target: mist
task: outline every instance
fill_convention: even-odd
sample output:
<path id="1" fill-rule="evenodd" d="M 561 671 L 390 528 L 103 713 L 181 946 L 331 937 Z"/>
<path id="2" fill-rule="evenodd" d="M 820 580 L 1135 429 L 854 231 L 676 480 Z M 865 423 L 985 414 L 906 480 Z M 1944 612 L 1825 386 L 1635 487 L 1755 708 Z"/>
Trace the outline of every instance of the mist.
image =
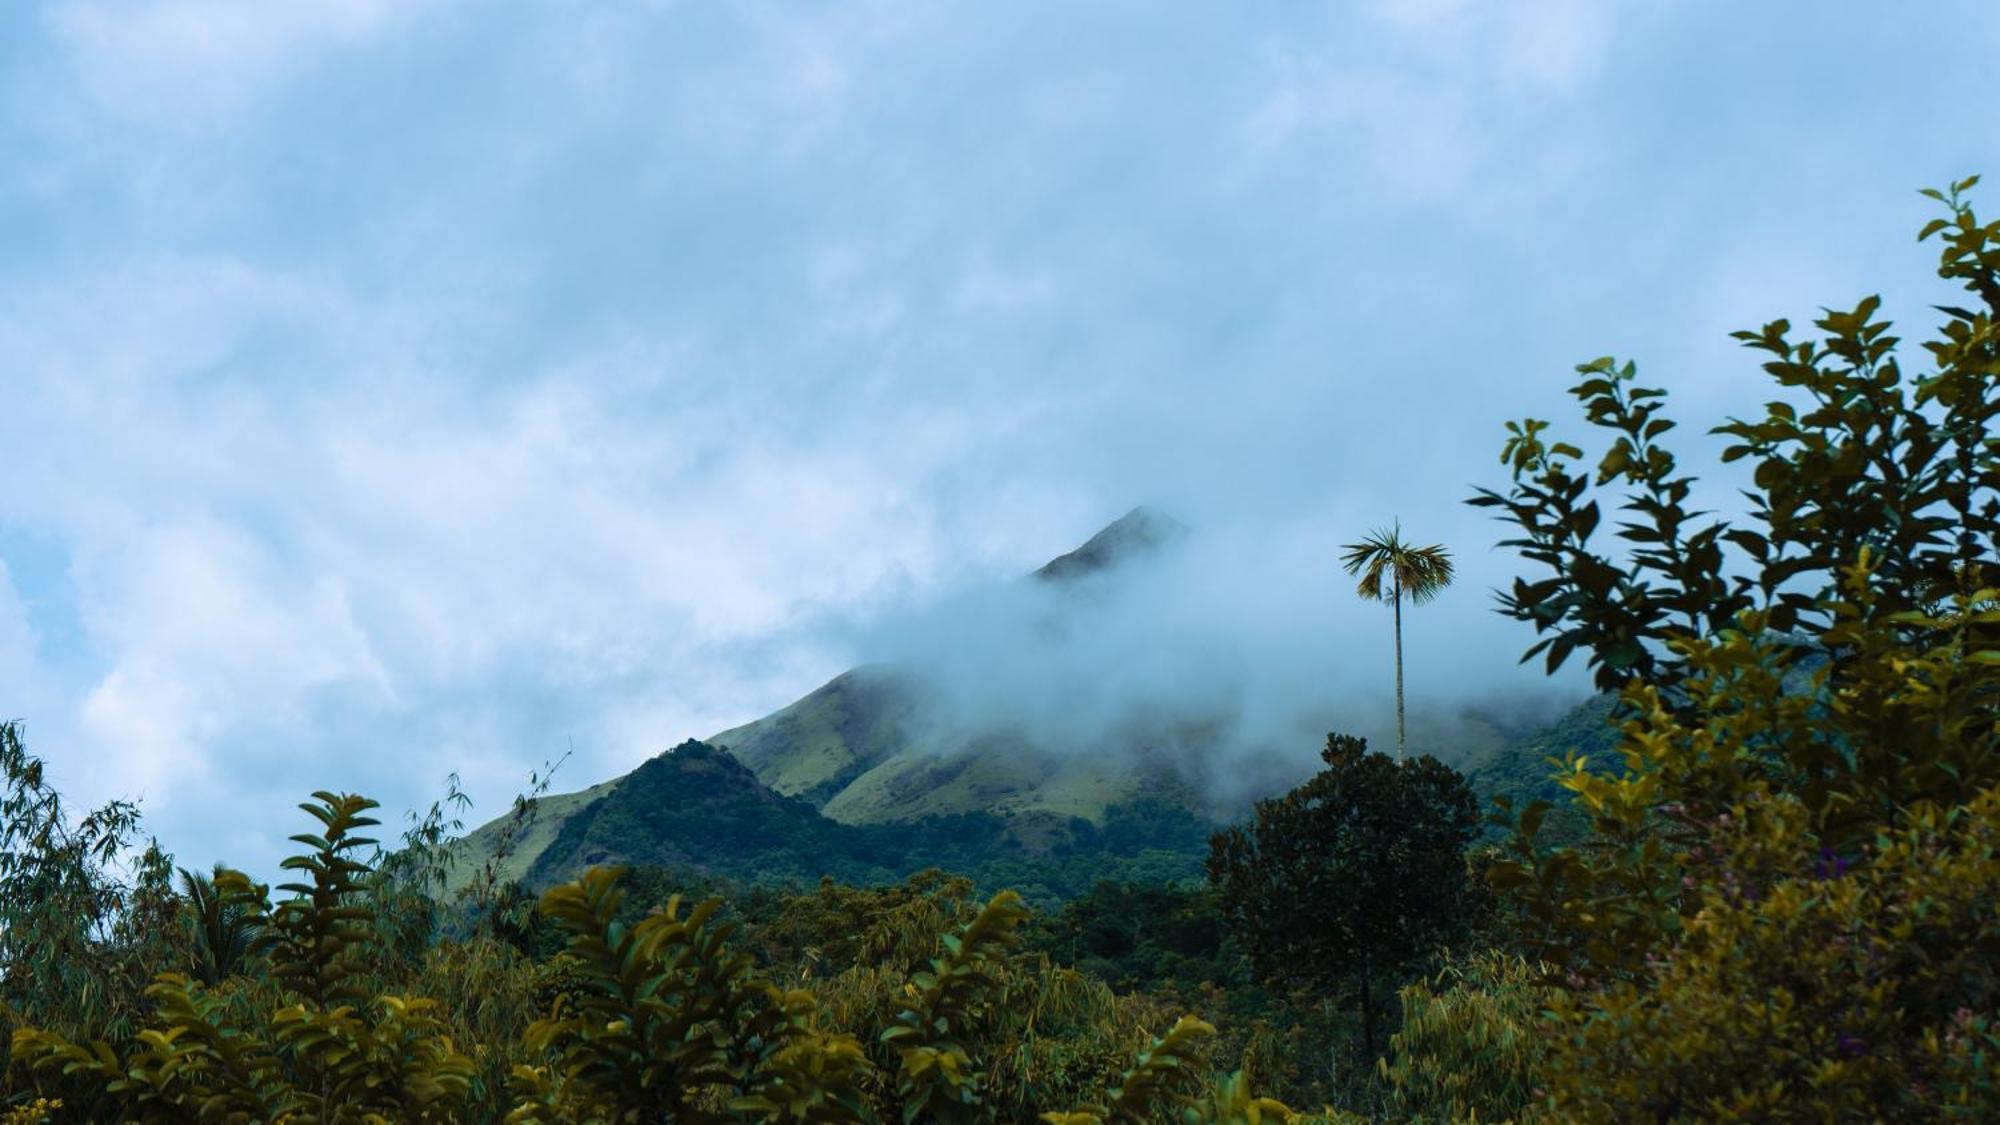
<path id="1" fill-rule="evenodd" d="M 1089 748 L 1136 716 L 1218 716 L 1217 786 L 1267 758 L 1304 771 L 1331 729 L 1393 744 L 1390 611 L 1354 599 L 1337 548 L 1391 521 L 1456 553 L 1458 584 L 1404 621 L 1413 746 L 1452 757 L 1464 709 L 1536 715 L 1584 691 L 1514 662 L 1533 637 L 1490 610 L 1519 567 L 1491 545 L 1505 530 L 1461 503 L 1474 484 L 1498 485 L 1502 422 L 1533 414 L 1574 436 L 1571 365 L 1613 351 L 1672 392 L 1681 441 L 1769 396 L 1728 331 L 1881 292 L 1902 331 L 1947 297 L 1911 237 L 1932 212 L 1915 189 L 1993 168 L 1986 114 L 2000 7 L 1926 4 L 1881 27 L 1757 6 L 1465 2 L 1213 7 L 875 4 L 779 14 L 756 6 L 151 2 L 133 19 L 102 0 L 23 0 L 0 12 L 0 450 L 0 706 L 78 806 L 131 796 L 181 863 L 270 864 L 317 787 L 375 795 L 392 823 L 459 773 L 481 819 L 502 812 L 536 766 L 569 753 L 557 791 L 614 778 L 677 743 L 757 720 L 856 664 L 900 662 L 936 676 L 943 709 Z M 1143 500 L 1194 529 L 1180 551 L 1066 602 L 1019 579 Z"/>
<path id="2" fill-rule="evenodd" d="M 1338 562 L 1341 545 L 1365 531 L 1316 518 L 1209 524 L 1122 558 L 1106 569 L 1063 581 L 997 574 L 890 608 L 842 638 L 871 664 L 914 676 L 931 689 L 929 714 L 940 750 L 965 747 L 964 730 L 1017 732 L 1046 753 L 1101 756 L 1147 752 L 1170 759 L 1206 786 L 1219 809 L 1264 796 L 1310 772 L 1330 731 L 1362 735 L 1379 751 L 1395 750 L 1393 615 L 1388 604 L 1362 602 Z M 1547 677 L 1540 663 L 1518 664 L 1532 631 L 1494 612 L 1491 590 L 1507 560 L 1470 543 L 1456 547 L 1465 564 L 1456 583 L 1431 604 L 1404 607 L 1405 671 L 1411 754 L 1430 753 L 1450 763 L 1464 761 L 1470 738 L 1545 724 L 1589 694 L 1580 665 Z M 1463 520 L 1436 520 L 1459 531 Z"/>

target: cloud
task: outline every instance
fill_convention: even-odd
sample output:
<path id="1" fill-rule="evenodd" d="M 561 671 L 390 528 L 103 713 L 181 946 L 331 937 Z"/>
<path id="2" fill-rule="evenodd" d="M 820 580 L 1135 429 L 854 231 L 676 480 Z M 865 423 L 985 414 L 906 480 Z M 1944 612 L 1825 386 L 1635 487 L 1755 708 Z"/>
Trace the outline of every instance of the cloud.
<path id="1" fill-rule="evenodd" d="M 1502 84 L 1568 94 L 1602 71 L 1607 59 L 1620 7 L 1611 0 L 1383 0 L 1369 9 L 1374 18 L 1404 34 L 1420 50 L 1451 60 L 1459 73 L 1474 82 L 1495 78 Z"/>
<path id="2" fill-rule="evenodd" d="M 958 586 L 933 598 L 906 603 L 858 622 L 852 646 L 874 660 L 915 674 L 930 689 L 931 716 L 953 731 L 1019 731 L 1047 752 L 1097 756 L 1125 752 L 1181 724 L 1197 724 L 1204 733 L 1187 744 L 1196 771 L 1209 777 L 1224 804 L 1246 797 L 1247 776 L 1309 773 L 1327 731 L 1338 730 L 1394 745 L 1393 637 L 1388 607 L 1360 601 L 1338 563 L 1345 522 L 1319 513 L 1290 520 L 1255 519 L 1195 528 L 1188 537 L 1077 583 L 1058 585 L 1011 576 Z M 1589 691 L 1574 667 L 1555 682 L 1514 662 L 1524 640 L 1512 625 L 1484 612 L 1480 579 L 1496 577 L 1489 559 L 1459 550 L 1472 572 L 1433 606 L 1405 608 L 1409 691 L 1416 718 L 1412 749 L 1455 761 L 1473 748 L 1457 741 L 1461 708 L 1544 713 Z"/>
<path id="3" fill-rule="evenodd" d="M 1989 36 L 1941 34 L 1961 11 L 1906 17 L 1901 35 L 1721 8 L 1457 2 L 1356 9 L 1018 6 L 949 10 L 888 0 L 811 12 L 757 5 L 116 4 L 79 0 L 13 7 L 0 42 L 0 238 L 0 559 L 23 592 L 0 644 L 20 714 L 59 773 L 90 789 L 143 788 L 166 840 L 192 861 L 275 855 L 301 792 L 331 785 L 414 805 L 451 768 L 496 812 L 533 765 L 577 746 L 565 781 L 596 782 L 671 744 L 760 716 L 878 650 L 950 648 L 947 606 L 974 603 L 1142 499 L 1172 511 L 1216 544 L 1154 592 L 1167 611 L 1106 619 L 1135 699 L 1227 677 L 1253 714 L 1281 716 L 1381 681 L 1382 616 L 1349 602 L 1326 548 L 1390 517 L 1461 550 L 1461 588 L 1412 621 L 1413 685 L 1505 683 L 1517 639 L 1483 602 L 1513 571 L 1488 522 L 1456 502 L 1495 473 L 1499 421 L 1525 413 L 1562 417 L 1570 364 L 1616 350 L 1718 411 L 1761 393 L 1709 338 L 1734 300 L 1785 295 L 1831 260 L 1865 254 L 1871 286 L 1895 292 L 1924 271 L 1908 244 L 1910 188 L 1971 169 Z M 1861 53 L 1885 82 L 1826 85 L 1811 60 Z M 1007 680 L 968 652 L 965 677 Z M 1092 641 L 1060 660 L 1112 659 Z"/>
<path id="4" fill-rule="evenodd" d="M 23 696 L 46 687 L 39 672 L 34 639 L 27 612 L 15 587 L 11 573 L 4 561 L 0 561 L 0 683 L 14 685 Z M 12 719 L 20 717 L 8 714 L 3 718 Z"/>
<path id="5" fill-rule="evenodd" d="M 166 120 L 188 112 L 238 109 L 268 91 L 270 84 L 322 59 L 332 49 L 353 46 L 384 33 L 394 21 L 409 18 L 423 0 L 294 0 L 277 6 L 250 0 L 68 0 L 46 6 L 43 19 L 69 55 L 87 90 L 122 111 Z"/>
<path id="6" fill-rule="evenodd" d="M 111 775 L 166 804 L 181 776 L 210 769 L 203 749 L 236 723 L 280 725 L 296 719 L 301 695 L 326 685 L 354 681 L 393 702 L 395 688 L 354 618 L 343 585 L 336 579 L 280 571 L 267 549 L 239 529 L 202 518 L 165 526 L 150 526 L 84 564 L 84 586 L 93 594 L 89 625 L 101 645 L 118 656 L 111 670 L 81 702 L 84 733 L 111 750 Z M 142 567 L 123 566 L 123 559 L 144 559 Z"/>

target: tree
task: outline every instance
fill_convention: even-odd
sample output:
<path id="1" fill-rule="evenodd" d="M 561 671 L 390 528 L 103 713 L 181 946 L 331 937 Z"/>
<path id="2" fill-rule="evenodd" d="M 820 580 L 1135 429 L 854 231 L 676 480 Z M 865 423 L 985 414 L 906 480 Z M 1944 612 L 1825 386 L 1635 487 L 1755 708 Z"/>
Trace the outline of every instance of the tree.
<path id="1" fill-rule="evenodd" d="M 182 868 L 178 871 L 185 904 L 184 916 L 190 932 L 194 978 L 211 987 L 240 972 L 255 951 L 263 931 L 261 906 L 266 894 L 220 864 L 216 864 L 213 875 L 205 875 Z"/>
<path id="2" fill-rule="evenodd" d="M 141 900 L 143 887 L 124 878 L 119 869 L 138 841 L 138 806 L 117 799 L 75 818 L 45 775 L 44 762 L 27 751 L 18 722 L 0 722 L 0 1022 L 18 1020 L 50 1025 L 80 1036 L 127 1033 L 143 1013 L 145 974 L 138 962 L 161 951 L 153 943 L 119 931 Z M 151 848 L 135 874 L 158 873 L 161 857 Z"/>
<path id="3" fill-rule="evenodd" d="M 2000 222 L 1980 223 L 1964 197 L 1969 179 L 1930 195 L 1948 209 L 1918 237 L 1943 236 L 1939 275 L 1964 284 L 1972 307 L 1940 306 L 1946 322 L 1926 347 L 1936 370 L 1907 379 L 1874 296 L 1815 321 L 1819 333 L 1797 340 L 1785 320 L 1737 334 L 1782 389 L 1760 417 L 1723 423 L 1724 461 L 1752 459 L 1749 515 L 1733 521 L 1688 509 L 1693 482 L 1663 445 L 1665 391 L 1636 385 L 1636 367 L 1607 358 L 1582 365 L 1573 394 L 1610 440 L 1591 475 L 1580 446 L 1553 439 L 1538 419 L 1514 423 L 1502 455 L 1514 484 L 1474 497 L 1520 529 L 1510 544 L 1549 574 L 1516 582 L 1502 610 L 1536 627 L 1550 670 L 1583 651 L 1604 688 L 1621 694 L 1616 760 L 1594 770 L 1575 758 L 1560 778 L 1592 825 L 1579 845 L 1548 849 L 1537 840 L 1543 805 L 1525 808 L 1492 878 L 1516 910 L 1524 949 L 1552 967 L 1545 1107 L 1556 1120 L 1994 1120 L 2000 1109 L 1991 1063 L 2000 1032 L 2000 680 L 2000 448 L 1990 436 L 2000 421 Z M 1621 485 L 1620 551 L 1591 540 L 1603 514 L 1596 490 Z"/>
<path id="4" fill-rule="evenodd" d="M 363 797 L 320 792 L 300 807 L 318 821 L 319 832 L 292 836 L 307 850 L 281 862 L 299 881 L 279 887 L 294 894 L 270 909 L 263 889 L 235 871 L 220 871 L 213 889 L 247 912 L 264 934 L 271 981 L 277 989 L 254 994 L 272 1006 L 257 1015 L 177 972 L 161 972 L 147 990 L 155 1025 L 140 1033 L 123 1057 L 104 1039 L 77 1041 L 48 1028 L 18 1027 L 10 1039 L 18 1070 L 61 1091 L 64 1101 L 90 1120 L 351 1121 L 463 1121 L 475 1063 L 455 1048 L 435 1000 L 371 992 L 366 955 L 378 921 L 364 891 L 372 840 L 357 833 L 379 822 L 365 815 L 376 803 Z"/>
<path id="5" fill-rule="evenodd" d="M 1258 802 L 1251 824 L 1214 835 L 1208 869 L 1224 900 L 1224 910 L 1260 977 L 1275 985 L 1295 985 L 1350 992 L 1361 1016 L 1361 1056 L 1373 1059 L 1376 1046 L 1376 980 L 1405 974 L 1466 932 L 1477 900 L 1463 854 L 1479 822 L 1474 796 L 1461 776 L 1429 755 L 1396 761 L 1367 751 L 1365 739 L 1331 734 L 1322 756 L 1327 768 L 1282 798 Z"/>
<path id="6" fill-rule="evenodd" d="M 1434 599 L 1453 579 L 1453 563 L 1443 545 L 1416 547 L 1401 540 L 1399 524 L 1386 531 L 1377 530 L 1358 543 L 1344 545 L 1343 565 L 1349 574 L 1362 576 L 1356 591 L 1363 600 L 1390 602 L 1394 611 L 1397 728 L 1397 757 L 1402 758 L 1406 751 L 1406 740 L 1401 621 L 1402 601 L 1407 597 L 1412 604 L 1424 604 Z"/>

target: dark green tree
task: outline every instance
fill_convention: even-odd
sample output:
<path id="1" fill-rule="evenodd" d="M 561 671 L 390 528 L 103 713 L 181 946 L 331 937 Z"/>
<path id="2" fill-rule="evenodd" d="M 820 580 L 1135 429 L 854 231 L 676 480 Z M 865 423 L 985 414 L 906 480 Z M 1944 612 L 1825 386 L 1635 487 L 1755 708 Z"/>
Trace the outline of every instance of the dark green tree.
<path id="1" fill-rule="evenodd" d="M 1367 752 L 1365 739 L 1330 734 L 1323 756 L 1327 768 L 1283 797 L 1257 803 L 1252 823 L 1214 835 L 1208 867 L 1210 879 L 1222 893 L 1225 913 L 1260 976 L 1275 986 L 1302 986 L 1351 994 L 1361 1018 L 1361 1057 L 1372 1060 L 1377 1047 L 1377 990 L 1384 981 L 1397 982 L 1465 933 L 1478 901 L 1463 854 L 1479 823 L 1474 795 L 1461 776 L 1429 755 L 1399 761 Z"/>

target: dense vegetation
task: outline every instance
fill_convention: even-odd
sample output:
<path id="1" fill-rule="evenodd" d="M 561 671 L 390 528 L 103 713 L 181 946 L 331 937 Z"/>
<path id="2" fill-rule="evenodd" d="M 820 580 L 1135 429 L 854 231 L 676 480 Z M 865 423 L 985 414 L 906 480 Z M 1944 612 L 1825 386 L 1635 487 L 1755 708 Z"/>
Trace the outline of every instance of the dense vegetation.
<path id="1" fill-rule="evenodd" d="M 705 743 L 689 741 L 644 763 L 618 785 L 566 820 L 530 869 L 527 882 L 543 887 L 593 865 L 643 866 L 707 875 L 724 882 L 769 886 L 815 881 L 822 876 L 860 885 L 892 882 L 922 869 L 939 868 L 970 875 L 979 886 L 1014 889 L 1031 903 L 1051 905 L 1082 893 L 1102 879 L 1164 883 L 1198 879 L 1212 826 L 1182 806 L 1154 798 L 1111 805 L 1098 825 L 1081 818 L 1033 817 L 1033 823 L 990 813 L 968 813 L 881 824 L 847 824 L 828 818 L 805 800 L 774 793 L 732 756 Z"/>
<path id="2" fill-rule="evenodd" d="M 1552 669 L 1580 653 L 1595 672 L 1604 727 L 1550 740 L 1563 816 L 1531 791 L 1501 803 L 1497 843 L 1478 840 L 1466 781 L 1428 757 L 1396 762 L 1335 735 L 1322 773 L 1210 842 L 1209 881 L 1104 881 L 1038 917 L 1014 893 L 934 870 L 879 885 L 739 886 L 696 845 L 706 838 L 763 855 L 780 823 L 868 882 L 889 871 L 888 842 L 796 822 L 796 809 L 735 784 L 729 757 L 693 743 L 661 778 L 698 788 L 702 834 L 679 833 L 643 802 L 607 803 L 559 843 L 567 856 L 655 863 L 627 873 L 600 866 L 539 896 L 487 878 L 450 897 L 443 813 L 418 818 L 390 852 L 368 838 L 370 801 L 317 793 L 277 894 L 234 871 L 178 872 L 123 803 L 73 816 L 9 724 L 0 733 L 0 1018 L 9 1029 L 1 1119 L 220 1121 L 1267 1121 L 1320 1105 L 1318 1119 L 1584 1121 L 2000 1120 L 2000 569 L 2000 223 L 1978 223 L 1964 182 L 1939 193 L 1940 274 L 1970 293 L 1925 346 L 1930 370 L 1907 378 L 1875 299 L 1823 316 L 1806 339 L 1782 321 L 1740 335 L 1782 390 L 1761 416 L 1717 427 L 1751 471 L 1749 516 L 1735 524 L 1689 508 L 1695 485 L 1666 446 L 1665 395 L 1610 358 L 1583 365 L 1574 393 L 1606 444 L 1595 463 L 1537 419 L 1510 425 L 1507 486 L 1479 492 L 1532 568 L 1502 600 Z M 977 831 L 954 824 L 906 836 L 948 862 Z M 1118 826 L 1145 852 L 1151 817 Z M 624 855 L 643 830 L 654 853 Z"/>

